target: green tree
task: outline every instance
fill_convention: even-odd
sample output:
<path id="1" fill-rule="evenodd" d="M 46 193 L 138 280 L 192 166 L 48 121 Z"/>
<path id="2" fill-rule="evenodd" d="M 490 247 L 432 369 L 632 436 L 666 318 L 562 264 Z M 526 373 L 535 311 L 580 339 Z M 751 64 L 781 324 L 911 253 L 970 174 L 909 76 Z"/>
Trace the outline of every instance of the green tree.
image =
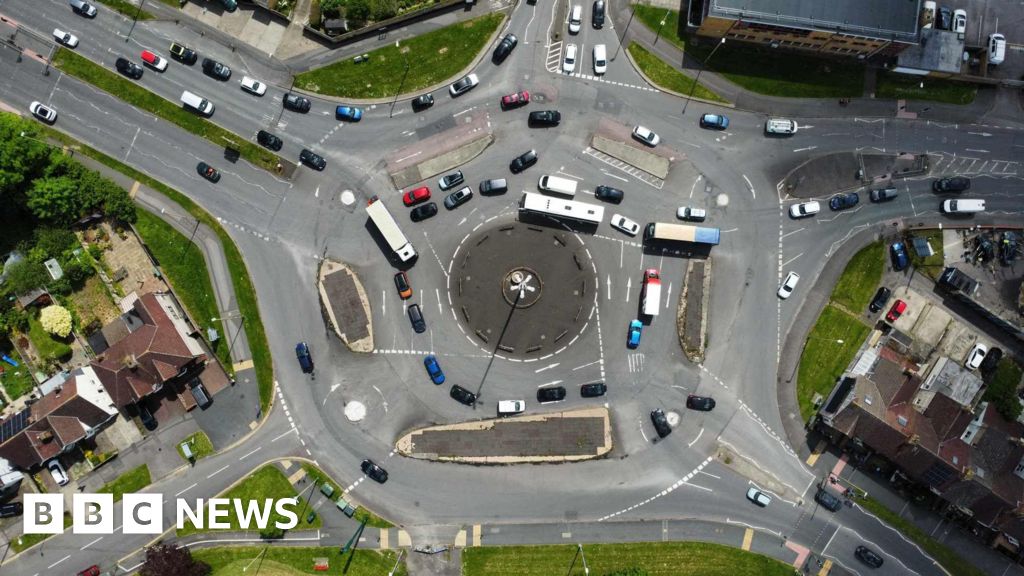
<path id="1" fill-rule="evenodd" d="M 181 548 L 171 545 L 157 545 L 146 549 L 146 561 L 138 573 L 142 576 L 207 576 L 211 571 L 210 566 L 203 562 L 194 560 L 188 548 Z"/>
<path id="2" fill-rule="evenodd" d="M 79 183 L 76 179 L 69 176 L 57 176 L 36 179 L 28 191 L 28 197 L 27 206 L 36 218 L 56 224 L 63 225 L 69 225 L 79 218 L 82 199 Z"/>
<path id="3" fill-rule="evenodd" d="M 78 246 L 78 240 L 74 233 L 66 228 L 48 227 L 39 227 L 34 230 L 33 235 L 33 242 L 35 247 L 41 250 L 46 258 L 58 258 L 68 251 Z"/>
<path id="4" fill-rule="evenodd" d="M 62 338 L 66 337 L 70 334 L 72 327 L 72 318 L 70 312 L 64 307 L 57 305 L 51 305 L 41 309 L 39 319 L 40 323 L 45 330 Z"/>
<path id="5" fill-rule="evenodd" d="M 380 21 L 385 20 L 394 16 L 398 13 L 398 4 L 397 0 L 372 0 L 371 16 L 374 21 Z"/>
<path id="6" fill-rule="evenodd" d="M 320 5 L 322 13 L 330 17 L 339 17 L 341 10 L 346 4 L 345 0 L 321 0 Z"/>
<path id="7" fill-rule="evenodd" d="M 345 6 L 345 17 L 357 23 L 362 23 L 369 20 L 371 13 L 371 9 L 370 0 L 348 0 Z"/>
<path id="8" fill-rule="evenodd" d="M 5 285 L 15 294 L 23 294 L 40 287 L 44 286 L 50 278 L 45 268 L 42 264 L 26 259 L 11 265 L 6 268 L 7 278 Z"/>
<path id="9" fill-rule="evenodd" d="M 123 188 L 115 185 L 107 189 L 105 195 L 103 202 L 103 212 L 108 216 L 118 221 L 129 223 L 135 223 L 137 219 L 136 207 L 129 195 Z"/>
<path id="10" fill-rule="evenodd" d="M 95 274 L 95 270 L 89 265 L 76 260 L 70 260 L 62 266 L 64 272 L 64 276 L 68 281 L 73 290 L 80 289 L 88 278 Z"/>
<path id="11" fill-rule="evenodd" d="M 27 182 L 42 172 L 48 161 L 51 151 L 47 146 L 20 136 L 22 132 L 31 137 L 38 137 L 32 124 L 11 114 L 1 114 L 0 119 L 0 194 L 9 202 L 12 194 L 22 192 Z"/>

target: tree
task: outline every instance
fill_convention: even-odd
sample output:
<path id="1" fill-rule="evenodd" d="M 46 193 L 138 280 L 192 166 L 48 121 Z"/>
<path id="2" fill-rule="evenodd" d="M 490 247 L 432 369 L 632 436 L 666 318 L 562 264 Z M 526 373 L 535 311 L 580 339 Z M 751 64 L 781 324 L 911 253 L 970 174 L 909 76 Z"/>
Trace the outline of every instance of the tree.
<path id="1" fill-rule="evenodd" d="M 374 21 L 380 21 L 385 20 L 394 16 L 398 13 L 398 0 L 373 0 L 371 16 Z"/>
<path id="2" fill-rule="evenodd" d="M 78 240 L 74 233 L 65 228 L 47 227 L 39 227 L 33 233 L 35 247 L 40 249 L 46 258 L 59 258 L 67 251 L 78 246 Z"/>
<path id="3" fill-rule="evenodd" d="M 72 320 L 70 312 L 64 307 L 57 305 L 50 305 L 40 311 L 40 323 L 45 330 L 62 338 L 67 337 L 72 328 Z"/>
<path id="4" fill-rule="evenodd" d="M 346 4 L 345 0 L 322 0 L 320 4 L 321 10 L 322 13 L 329 16 L 335 17 L 339 15 L 342 7 Z"/>
<path id="5" fill-rule="evenodd" d="M 12 292 L 19 295 L 27 293 L 37 288 L 44 286 L 50 278 L 45 268 L 41 263 L 32 261 L 27 258 L 6 267 L 7 279 L 5 283 L 5 287 L 9 287 Z"/>
<path id="6" fill-rule="evenodd" d="M 210 574 L 211 570 L 210 566 L 203 562 L 194 560 L 188 548 L 181 548 L 171 545 L 157 545 L 146 549 L 146 561 L 138 573 L 142 576 L 206 576 Z"/>
<path id="7" fill-rule="evenodd" d="M 14 194 L 22 192 L 25 184 L 41 173 L 52 152 L 47 146 L 20 136 L 21 132 L 25 132 L 26 136 L 37 137 L 36 128 L 29 122 L 10 114 L 2 114 L 0 118 L 0 194 L 6 203 L 11 201 Z"/>
<path id="8" fill-rule="evenodd" d="M 28 197 L 27 206 L 36 218 L 60 225 L 69 225 L 78 219 L 82 204 L 82 195 L 79 181 L 69 176 L 37 178 L 27 192 Z"/>
<path id="9" fill-rule="evenodd" d="M 115 185 L 106 190 L 105 197 L 103 201 L 103 212 L 108 216 L 118 221 L 129 223 L 135 223 L 137 220 L 136 207 L 128 193 L 122 187 Z"/>
<path id="10" fill-rule="evenodd" d="M 371 11 L 370 0 L 348 0 L 345 6 L 345 17 L 354 22 L 361 23 L 368 21 L 370 17 Z"/>

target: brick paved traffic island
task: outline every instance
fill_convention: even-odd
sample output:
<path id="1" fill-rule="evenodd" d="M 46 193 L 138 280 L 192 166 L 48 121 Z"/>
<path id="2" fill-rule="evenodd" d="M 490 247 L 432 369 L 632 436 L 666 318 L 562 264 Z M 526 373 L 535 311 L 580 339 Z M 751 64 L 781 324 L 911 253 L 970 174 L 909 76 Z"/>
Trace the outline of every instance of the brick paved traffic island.
<path id="1" fill-rule="evenodd" d="M 561 412 L 493 419 L 424 428 L 410 432 L 396 442 L 397 451 L 403 455 L 422 459 L 483 464 L 501 464 L 578 461 L 602 457 L 613 449 L 609 412 L 604 406 Z"/>

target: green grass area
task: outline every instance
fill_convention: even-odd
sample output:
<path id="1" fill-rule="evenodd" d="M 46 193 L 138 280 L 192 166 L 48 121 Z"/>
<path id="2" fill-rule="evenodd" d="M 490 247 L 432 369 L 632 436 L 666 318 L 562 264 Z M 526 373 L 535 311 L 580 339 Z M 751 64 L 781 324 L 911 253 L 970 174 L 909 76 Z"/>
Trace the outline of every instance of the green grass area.
<path id="1" fill-rule="evenodd" d="M 983 576 L 985 573 L 957 554 L 950 548 L 927 535 L 926 533 L 870 497 L 858 499 L 857 504 L 869 511 L 913 541 L 923 548 L 942 565 L 945 570 L 958 576 Z"/>
<path id="2" fill-rule="evenodd" d="M 60 49 L 53 60 L 53 64 L 64 72 L 96 86 L 122 100 L 168 121 L 219 146 L 229 146 L 238 150 L 242 158 L 272 172 L 280 162 L 278 156 L 244 137 L 233 133 L 215 124 L 184 108 L 178 103 L 169 101 L 133 82 L 67 49 Z"/>
<path id="3" fill-rule="evenodd" d="M 61 360 L 70 357 L 72 350 L 69 345 L 56 338 L 48 332 L 42 327 L 37 315 L 29 312 L 29 338 L 42 359 L 47 361 L 54 360 Z"/>
<path id="4" fill-rule="evenodd" d="M 317 491 L 320 485 L 327 484 L 331 486 L 334 490 L 332 498 L 335 502 L 343 493 L 342 487 L 323 471 L 313 464 L 304 462 L 301 467 L 307 472 L 307 477 L 318 485 Z M 361 522 L 365 520 L 367 526 L 375 528 L 389 528 L 394 527 L 394 524 L 378 516 L 374 513 L 363 506 L 360 505 L 353 517 L 356 520 Z M 339 509 L 338 513 L 342 513 Z"/>
<path id="5" fill-rule="evenodd" d="M 102 486 L 98 491 L 100 493 L 110 493 L 114 495 L 114 502 L 120 501 L 125 493 L 137 492 L 151 484 L 152 481 L 148 465 L 144 464 L 123 474 L 114 480 Z"/>
<path id="6" fill-rule="evenodd" d="M 826 398 L 840 376 L 852 359 L 870 330 L 865 324 L 830 303 L 822 311 L 804 346 L 798 371 L 797 398 L 802 417 L 806 421 L 814 411 L 812 400 L 817 392 Z"/>
<path id="7" fill-rule="evenodd" d="M 679 10 L 673 10 L 641 4 L 634 4 L 635 10 L 634 18 L 638 20 L 648 28 L 657 33 L 660 29 L 659 41 L 667 41 L 681 49 L 686 50 L 686 36 L 680 32 L 683 28 L 680 24 Z M 662 20 L 665 24 L 661 25 Z"/>
<path id="8" fill-rule="evenodd" d="M 643 48 L 639 43 L 631 42 L 628 48 L 629 54 L 640 69 L 655 85 L 667 90 L 686 95 L 690 95 L 692 89 L 694 97 L 717 102 L 727 103 L 727 101 L 703 85 L 697 84 L 695 88 L 695 80 L 672 67 L 657 56 Z"/>
<path id="9" fill-rule="evenodd" d="M 244 501 L 255 500 L 261 504 L 266 499 L 274 500 L 295 497 L 297 493 L 283 473 L 276 465 L 268 464 L 247 477 L 238 485 L 224 493 L 222 497 L 229 499 L 239 499 Z M 315 514 L 312 522 L 306 522 L 306 514 L 311 510 L 305 503 L 305 498 L 300 497 L 297 507 L 292 508 L 299 517 L 298 525 L 293 530 L 315 529 L 322 526 L 322 521 L 319 515 Z M 198 529 L 190 522 L 186 522 L 183 528 L 177 531 L 177 536 L 182 537 L 193 533 L 210 531 L 209 528 Z M 224 520 L 230 525 L 229 530 L 241 530 L 233 505 L 230 512 Z M 277 521 L 286 521 L 288 519 L 272 511 L 268 524 L 272 528 Z M 251 524 L 250 531 L 259 531 Z M 244 502 L 242 506 L 249 506 Z"/>
<path id="10" fill-rule="evenodd" d="M 878 98 L 922 100 L 961 105 L 968 104 L 974 101 L 977 93 L 977 85 L 969 83 L 937 78 L 926 78 L 884 71 L 878 71 L 875 96 Z"/>
<path id="11" fill-rule="evenodd" d="M 0 365 L 4 370 L 0 373 L 0 383 L 4 388 L 7 394 L 12 400 L 20 397 L 32 391 L 35 386 L 35 382 L 30 373 L 31 368 L 23 362 L 21 358 L 15 353 L 5 339 L 2 348 L 5 353 L 18 362 L 19 366 L 16 368 L 10 365 L 5 362 Z"/>
<path id="12" fill-rule="evenodd" d="M 101 4 L 130 18 L 136 18 L 139 20 L 151 20 L 155 18 L 154 15 L 144 10 L 140 10 L 140 6 L 137 6 L 125 0 L 96 0 Z"/>
<path id="13" fill-rule="evenodd" d="M 181 448 L 182 443 L 188 442 L 195 461 L 197 461 L 207 456 L 214 454 L 215 450 L 209 438 L 204 432 L 200 430 L 184 439 L 175 446 L 182 459 L 187 461 Z"/>
<path id="14" fill-rule="evenodd" d="M 196 549 L 192 551 L 193 558 L 208 563 L 212 569 L 211 576 L 236 576 L 242 574 L 258 572 L 259 576 L 295 576 L 309 574 L 346 574 L 350 576 L 378 576 L 389 574 L 397 559 L 397 552 L 392 550 L 381 551 L 357 549 L 349 554 L 341 555 L 339 546 L 320 547 L 227 547 Z M 314 558 L 328 558 L 330 572 L 317 572 L 313 570 Z M 395 576 L 407 576 L 404 560 L 394 572 Z M 349 569 L 345 572 L 340 571 L 347 563 Z"/>
<path id="15" fill-rule="evenodd" d="M 945 267 L 944 258 L 944 252 L 943 235 L 942 230 L 936 229 L 929 229 L 927 230 L 918 230 L 912 231 L 907 239 L 907 248 L 911 263 L 915 268 L 917 272 L 922 273 L 936 281 Z M 921 237 L 926 238 L 934 253 L 930 256 L 923 258 L 918 256 L 912 245 L 912 238 Z"/>
<path id="16" fill-rule="evenodd" d="M 52 534 L 22 534 L 11 540 L 10 545 L 11 550 L 16 554 L 28 549 L 53 536 Z M 66 529 L 72 525 L 72 517 L 67 512 L 64 516 L 64 528 Z"/>
<path id="17" fill-rule="evenodd" d="M 138 219 L 135 225 L 136 230 L 159 264 L 177 296 L 193 319 L 205 327 L 213 325 L 221 332 L 221 325 L 209 320 L 220 316 L 208 269 L 201 250 L 185 236 L 161 219 L 145 210 L 138 210 Z M 220 339 L 211 345 L 223 364 L 230 367 L 231 361 L 226 338 L 223 334 Z"/>
<path id="18" fill-rule="evenodd" d="M 769 557 L 718 544 L 699 542 L 656 542 L 658 543 L 592 544 L 583 546 L 587 564 L 591 574 L 603 575 L 632 568 L 640 568 L 650 576 L 728 576 L 756 574 L 760 576 L 793 575 L 793 568 Z M 577 551 L 576 545 L 543 546 L 477 547 L 463 549 L 462 554 L 462 575 L 467 576 L 547 576 L 565 573 Z M 584 574 L 582 562 L 577 561 L 573 574 Z"/>
<path id="19" fill-rule="evenodd" d="M 349 58 L 296 76 L 295 85 L 305 90 L 326 95 L 355 98 L 381 98 L 395 95 L 401 89 L 403 93 L 410 93 L 446 81 L 466 68 L 483 48 L 504 17 L 502 13 L 494 12 L 484 16 L 450 25 L 407 40 L 398 48 L 392 43 L 369 53 L 369 61 L 357 64 Z M 404 73 L 408 62 L 408 74 Z"/>
<path id="20" fill-rule="evenodd" d="M 831 300 L 841 305 L 854 314 L 858 314 L 867 307 L 880 281 L 884 270 L 885 260 L 885 249 L 882 241 L 877 241 L 863 248 L 850 260 L 832 292 Z"/>

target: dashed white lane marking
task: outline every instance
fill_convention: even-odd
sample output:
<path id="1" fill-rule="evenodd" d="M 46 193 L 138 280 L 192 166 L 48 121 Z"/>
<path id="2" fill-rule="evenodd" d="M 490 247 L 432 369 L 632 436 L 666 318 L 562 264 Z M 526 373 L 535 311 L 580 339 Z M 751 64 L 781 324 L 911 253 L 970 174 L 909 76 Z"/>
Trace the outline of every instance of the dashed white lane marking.
<path id="1" fill-rule="evenodd" d="M 598 519 L 601 522 L 643 506 L 657 499 L 670 493 L 685 484 L 695 487 L 697 486 L 688 483 L 690 479 L 700 472 L 713 460 L 709 457 L 699 465 L 699 466 L 684 477 L 678 480 L 672 485 L 655 495 L 639 503 L 633 505 L 625 509 L 607 515 Z M 706 490 L 706 488 L 698 487 Z"/>
<path id="2" fill-rule="evenodd" d="M 48 569 L 52 569 L 56 566 L 69 559 L 71 555 L 68 555 L 54 563 L 48 566 Z"/>
<path id="3" fill-rule="evenodd" d="M 84 550 L 103 539 L 103 536 L 101 536 L 87 544 L 81 547 L 80 550 Z"/>
<path id="4" fill-rule="evenodd" d="M 225 470 L 230 466 L 226 465 L 225 466 L 207 476 L 207 479 L 210 479 L 214 476 Z"/>
<path id="5" fill-rule="evenodd" d="M 176 498 L 180 496 L 180 495 L 197 486 L 197 483 L 193 483 L 193 484 L 177 493 L 175 495 Z"/>

